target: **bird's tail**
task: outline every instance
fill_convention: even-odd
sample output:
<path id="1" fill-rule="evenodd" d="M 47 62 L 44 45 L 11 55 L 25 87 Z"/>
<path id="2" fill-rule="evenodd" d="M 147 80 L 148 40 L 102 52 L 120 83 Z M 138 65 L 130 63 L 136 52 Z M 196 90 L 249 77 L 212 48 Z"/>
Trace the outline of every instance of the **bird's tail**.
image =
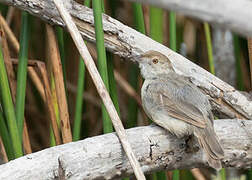
<path id="1" fill-rule="evenodd" d="M 223 149 L 220 144 L 217 136 L 213 128 L 212 127 L 208 127 L 203 129 L 198 129 L 198 127 L 195 131 L 195 135 L 197 138 L 200 145 L 204 150 L 206 154 L 208 163 L 211 167 L 217 170 L 220 170 L 222 167 L 221 162 L 220 158 L 221 160 L 224 156 L 224 152 Z"/>

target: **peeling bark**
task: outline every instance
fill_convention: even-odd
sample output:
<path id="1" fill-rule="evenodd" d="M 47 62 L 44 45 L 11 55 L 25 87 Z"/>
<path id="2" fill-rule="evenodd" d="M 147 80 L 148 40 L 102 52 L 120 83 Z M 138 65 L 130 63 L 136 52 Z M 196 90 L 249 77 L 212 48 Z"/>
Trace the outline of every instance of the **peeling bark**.
<path id="1" fill-rule="evenodd" d="M 115 133 L 111 133 L 104 135 L 98 136 L 79 141 L 66 144 L 50 148 L 22 157 L 0 166 L 0 179 L 24 179 L 28 180 L 37 179 L 54 179 L 59 177 L 67 179 L 117 179 L 123 177 L 132 175 L 133 171 Z M 142 170 L 146 173 L 166 169 L 166 170 L 190 168 L 208 166 L 203 152 L 198 148 L 198 144 L 193 141 L 194 153 L 188 147 L 189 145 L 185 138 L 179 139 L 169 133 L 165 130 L 155 125 L 133 128 L 126 131 L 133 149 L 141 165 Z M 252 121 L 240 120 L 216 120 L 214 124 L 216 132 L 225 151 L 225 156 L 222 162 L 223 167 L 247 168 L 251 168 L 252 164 L 252 135 L 250 131 L 252 127 Z"/>

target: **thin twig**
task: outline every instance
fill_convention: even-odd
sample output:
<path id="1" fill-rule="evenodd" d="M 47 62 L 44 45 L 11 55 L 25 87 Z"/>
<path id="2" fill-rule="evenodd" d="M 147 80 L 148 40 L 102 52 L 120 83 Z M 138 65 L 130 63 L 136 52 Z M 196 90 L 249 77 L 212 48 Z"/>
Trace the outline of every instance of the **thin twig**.
<path id="1" fill-rule="evenodd" d="M 54 74 L 56 91 L 58 105 L 59 107 L 60 118 L 61 122 L 62 134 L 62 138 L 64 143 L 67 143 L 72 141 L 71 127 L 70 126 L 68 110 L 66 95 L 65 90 L 62 67 L 60 59 L 59 49 L 58 49 L 56 37 L 53 28 L 49 25 L 47 23 L 46 28 L 47 36 L 48 40 L 49 56 L 50 62 L 52 66 L 53 74 Z"/>
<path id="2" fill-rule="evenodd" d="M 137 179 L 145 179 L 145 177 L 142 171 L 139 163 L 136 158 L 128 141 L 128 139 L 124 128 L 115 108 L 110 97 L 100 76 L 93 60 L 80 34 L 76 26 L 72 20 L 70 15 L 66 10 L 63 5 L 63 1 L 58 0 L 54 0 L 54 2 L 61 16 L 66 24 L 75 44 L 77 47 L 82 57 L 93 80 L 96 87 L 111 118 L 114 127 L 125 151 L 128 157 Z"/>

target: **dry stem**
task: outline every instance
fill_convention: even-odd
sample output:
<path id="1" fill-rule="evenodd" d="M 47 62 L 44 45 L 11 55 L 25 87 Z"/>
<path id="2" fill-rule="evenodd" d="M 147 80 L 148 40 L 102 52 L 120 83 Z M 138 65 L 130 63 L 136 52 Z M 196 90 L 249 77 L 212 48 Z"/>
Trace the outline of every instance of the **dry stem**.
<path id="1" fill-rule="evenodd" d="M 63 77 L 62 64 L 61 64 L 59 51 L 55 34 L 53 28 L 49 25 L 47 23 L 46 28 L 47 35 L 48 41 L 49 55 L 50 63 L 51 63 L 55 81 L 56 92 L 59 110 L 61 122 L 62 134 L 62 138 L 64 143 L 67 143 L 72 141 L 72 137 L 70 124 L 68 110 L 66 95 Z"/>

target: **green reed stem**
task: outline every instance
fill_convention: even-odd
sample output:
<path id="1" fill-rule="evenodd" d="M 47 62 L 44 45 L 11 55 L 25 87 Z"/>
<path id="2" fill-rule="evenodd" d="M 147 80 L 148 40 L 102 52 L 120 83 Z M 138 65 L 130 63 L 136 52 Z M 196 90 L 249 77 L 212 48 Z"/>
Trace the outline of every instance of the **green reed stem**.
<path id="1" fill-rule="evenodd" d="M 20 36 L 20 44 L 19 59 L 17 77 L 17 84 L 16 103 L 16 113 L 17 123 L 20 135 L 21 140 L 22 140 L 23 128 L 24 119 L 25 101 L 26 88 L 27 74 L 28 51 L 28 45 L 30 33 L 29 30 L 29 20 L 28 13 L 26 12 L 22 12 L 22 21 L 21 19 L 22 24 Z"/>
<path id="2" fill-rule="evenodd" d="M 151 38 L 160 43 L 164 42 L 163 41 L 163 10 L 159 8 L 154 7 L 150 7 L 150 34 Z"/>
<path id="3" fill-rule="evenodd" d="M 221 176 L 221 180 L 226 180 L 226 172 L 224 168 L 223 167 L 220 171 Z"/>
<path id="4" fill-rule="evenodd" d="M 132 5 L 133 9 L 134 23 L 135 29 L 144 34 L 146 33 L 145 30 L 144 15 L 143 17 L 142 5 L 139 3 L 133 3 Z M 128 104 L 128 109 L 127 126 L 128 128 L 133 127 L 137 125 L 137 120 L 138 106 L 136 102 L 133 98 L 130 98 Z M 139 68 L 135 64 L 131 64 L 129 70 L 129 82 L 132 87 L 137 91 L 138 85 Z"/>
<path id="5" fill-rule="evenodd" d="M 170 11 L 172 12 L 170 12 L 169 21 L 170 19 L 169 23 L 170 23 L 169 29 L 170 37 L 169 36 L 170 42 L 170 47 L 173 51 L 177 51 L 176 46 L 176 16 L 175 12 Z"/>
<path id="6" fill-rule="evenodd" d="M 249 170 L 248 173 L 248 180 L 252 180 L 252 170 Z"/>
<path id="7" fill-rule="evenodd" d="M 117 91 L 115 78 L 114 76 L 114 72 L 113 55 L 109 52 L 107 52 L 107 57 L 108 63 L 107 61 L 108 68 L 107 66 L 108 70 L 109 84 L 110 91 L 110 95 L 113 103 L 116 109 L 119 116 L 120 116 L 120 113 L 119 104 Z"/>
<path id="8" fill-rule="evenodd" d="M 51 92 L 53 100 L 53 104 L 54 110 L 56 117 L 56 121 L 59 129 L 60 128 L 61 128 L 60 124 L 60 120 L 59 107 L 58 106 L 56 93 L 55 80 L 52 72 L 48 75 L 50 75 L 50 84 Z M 51 147 L 56 145 L 56 142 L 53 131 L 51 125 L 50 128 L 50 145 Z"/>
<path id="9" fill-rule="evenodd" d="M 0 135 L 2 139 L 7 155 L 9 160 L 11 160 L 15 158 L 13 151 L 13 146 L 12 146 L 10 137 L 5 121 L 4 116 L 2 110 L 0 110 Z"/>
<path id="10" fill-rule="evenodd" d="M 208 23 L 204 22 L 204 28 L 206 39 L 207 46 L 208 58 L 209 63 L 210 71 L 212 74 L 215 74 L 215 70 L 213 57 L 212 46 L 211 35 L 210 28 Z M 220 172 L 221 176 L 221 179 L 224 180 L 226 179 L 225 170 L 223 167 Z"/>
<path id="11" fill-rule="evenodd" d="M 178 170 L 174 170 L 172 175 L 172 179 L 175 180 L 179 180 L 180 178 L 180 171 Z"/>
<path id="12" fill-rule="evenodd" d="M 10 137 L 13 146 L 13 150 L 15 158 L 21 157 L 23 155 L 22 146 L 20 135 L 17 124 L 16 119 L 16 117 L 13 103 L 9 85 L 8 79 L 4 62 L 3 56 L 1 42 L 0 44 L 0 93 L 2 102 L 1 102 L 3 109 L 4 114 L 7 122 L 8 130 L 9 128 Z"/>
<path id="13" fill-rule="evenodd" d="M 83 99 L 82 97 L 84 89 L 85 71 L 85 66 L 84 62 L 80 56 L 79 65 L 78 74 L 77 91 L 76 99 L 75 114 L 74 122 L 73 133 L 73 140 L 76 141 L 80 139 L 81 123 L 82 117 L 82 113 Z"/>
<path id="14" fill-rule="evenodd" d="M 120 116 L 120 111 L 118 97 L 116 83 L 114 75 L 114 61 L 113 54 L 107 51 L 106 53 L 107 57 L 107 67 L 108 71 L 109 85 L 110 95 L 113 103 L 116 109 L 119 116 Z M 116 0 L 110 0 L 109 3 L 111 10 L 111 16 L 114 17 L 115 17 L 116 8 L 118 1 Z M 103 11 L 104 13 L 104 10 Z"/>
<path id="15" fill-rule="evenodd" d="M 234 34 L 233 36 L 234 46 L 234 51 L 236 62 L 236 71 L 237 81 L 237 85 L 239 90 L 243 90 L 245 89 L 243 79 L 241 64 L 241 56 L 240 41 L 238 35 Z"/>
<path id="16" fill-rule="evenodd" d="M 171 10 L 169 17 L 169 30 L 170 38 L 169 36 L 170 42 L 170 47 L 173 51 L 177 51 L 176 44 L 176 39 L 177 35 L 176 30 L 176 16 L 175 12 L 172 12 Z M 175 180 L 179 180 L 180 178 L 180 171 L 178 170 L 174 170 L 172 176 L 173 176 L 172 179 Z"/>
<path id="17" fill-rule="evenodd" d="M 78 78 L 77 87 L 76 103 L 75 110 L 74 122 L 73 133 L 73 140 L 76 141 L 80 139 L 80 136 L 82 124 L 82 116 L 83 100 L 82 95 L 83 95 L 85 80 L 85 64 L 83 60 L 80 55 L 79 60 Z M 85 0 L 84 3 L 85 6 L 90 7 L 90 0 Z"/>
<path id="18" fill-rule="evenodd" d="M 214 62 L 213 57 L 212 47 L 211 36 L 209 25 L 208 23 L 204 22 L 204 27 L 206 39 L 207 46 L 208 58 L 209 63 L 210 71 L 212 74 L 215 74 Z"/>
<path id="19" fill-rule="evenodd" d="M 138 110 L 138 106 L 136 102 L 133 98 L 130 98 L 128 104 L 127 128 L 135 127 L 137 124 Z M 136 91 L 138 87 L 138 83 L 139 69 L 135 64 L 131 64 L 130 66 L 129 73 L 129 82 L 132 87 L 133 87 Z"/>
<path id="20" fill-rule="evenodd" d="M 94 17 L 95 25 L 96 45 L 97 49 L 98 61 L 98 68 L 105 85 L 108 91 L 109 91 L 109 85 L 108 74 L 107 65 L 106 54 L 104 44 L 104 35 L 102 21 L 102 5 L 100 0 L 94 0 L 92 1 Z M 103 125 L 103 129 L 104 133 L 108 133 L 113 131 L 113 129 L 111 121 L 104 105 L 103 103 L 102 107 Z"/>
<path id="21" fill-rule="evenodd" d="M 145 28 L 144 17 L 142 9 L 142 5 L 139 3 L 133 3 L 133 9 L 134 19 L 135 29 L 140 32 L 144 34 L 146 34 Z"/>
<path id="22" fill-rule="evenodd" d="M 150 7 L 150 37 L 156 41 L 160 43 L 163 43 L 163 10 L 159 8 L 154 7 Z M 161 171 L 154 174 L 153 177 L 158 179 L 159 180 L 166 180 L 166 175 L 165 171 Z"/>

